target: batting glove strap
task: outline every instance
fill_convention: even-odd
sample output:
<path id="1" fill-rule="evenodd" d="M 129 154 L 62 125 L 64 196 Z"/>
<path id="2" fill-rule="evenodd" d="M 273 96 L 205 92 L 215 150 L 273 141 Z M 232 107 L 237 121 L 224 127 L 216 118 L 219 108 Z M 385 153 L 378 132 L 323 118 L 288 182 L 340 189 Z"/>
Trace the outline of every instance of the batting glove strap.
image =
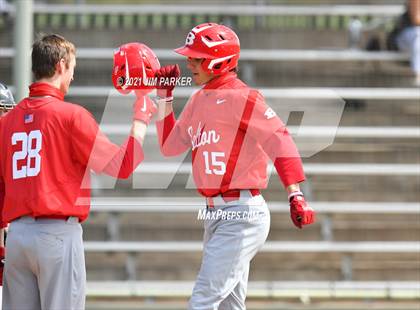
<path id="1" fill-rule="evenodd" d="M 291 193 L 288 195 L 288 201 L 291 202 L 291 199 L 296 196 L 302 196 L 302 197 L 304 196 L 302 192 L 300 191 L 295 191 Z"/>
<path id="2" fill-rule="evenodd" d="M 157 103 L 172 103 L 174 98 L 173 96 L 169 97 L 160 97 L 158 93 L 158 96 L 156 98 Z"/>

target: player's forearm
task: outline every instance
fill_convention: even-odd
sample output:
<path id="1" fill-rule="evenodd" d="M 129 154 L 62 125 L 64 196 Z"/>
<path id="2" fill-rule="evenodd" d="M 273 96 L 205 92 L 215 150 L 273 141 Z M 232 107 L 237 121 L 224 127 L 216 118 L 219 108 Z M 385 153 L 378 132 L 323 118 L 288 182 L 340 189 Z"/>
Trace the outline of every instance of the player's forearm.
<path id="1" fill-rule="evenodd" d="M 170 83 L 167 85 L 164 81 L 167 80 L 171 81 L 175 81 L 179 78 L 181 73 L 180 70 L 179 65 L 175 64 L 169 65 L 163 66 L 155 72 L 155 77 L 160 81 L 157 86 L 157 92 L 158 116 L 158 120 L 163 120 L 166 116 L 170 115 L 173 111 L 172 102 L 173 104 L 173 92 L 177 83 Z"/>
<path id="2" fill-rule="evenodd" d="M 275 132 L 262 146 L 264 150 L 273 162 L 276 170 L 283 184 L 286 189 L 290 188 L 292 189 L 296 187 L 294 185 L 306 180 L 301 159 L 296 146 L 293 140 L 285 129 L 283 129 Z"/>
<path id="3" fill-rule="evenodd" d="M 134 120 L 132 126 L 130 135 L 137 140 L 140 144 L 141 145 L 143 145 L 147 129 L 147 125 L 143 122 L 142 121 Z"/>
<path id="4" fill-rule="evenodd" d="M 409 12 L 412 23 L 417 26 L 420 26 L 420 0 L 410 0 L 409 3 Z"/>
<path id="5" fill-rule="evenodd" d="M 120 147 L 119 151 L 105 167 L 103 170 L 104 173 L 113 177 L 124 179 L 128 178 L 143 160 L 144 156 L 143 150 L 141 144 L 133 137 L 129 137 L 128 141 Z"/>
<path id="6" fill-rule="evenodd" d="M 158 120 L 162 120 L 173 112 L 173 101 L 168 101 L 164 99 L 159 99 L 161 100 L 157 100 L 158 108 Z"/>
<path id="7" fill-rule="evenodd" d="M 171 114 L 167 115 L 164 119 L 156 121 L 156 125 L 159 145 L 162 154 L 167 157 L 180 155 L 189 149 L 190 145 L 183 140 L 180 127 L 175 118 L 173 111 Z"/>
<path id="8" fill-rule="evenodd" d="M 5 246 L 4 237 L 5 232 L 4 234 L 5 229 L 1 228 L 3 229 L 0 229 L 0 247 L 4 247 Z"/>
<path id="9" fill-rule="evenodd" d="M 292 184 L 286 187 L 287 193 L 289 194 L 293 192 L 300 192 L 300 187 L 298 183 L 293 183 L 295 184 Z"/>
<path id="10" fill-rule="evenodd" d="M 274 162 L 274 166 L 281 181 L 285 189 L 289 192 L 299 188 L 298 184 L 305 181 L 305 176 L 302 163 L 300 158 L 296 157 L 278 157 Z"/>

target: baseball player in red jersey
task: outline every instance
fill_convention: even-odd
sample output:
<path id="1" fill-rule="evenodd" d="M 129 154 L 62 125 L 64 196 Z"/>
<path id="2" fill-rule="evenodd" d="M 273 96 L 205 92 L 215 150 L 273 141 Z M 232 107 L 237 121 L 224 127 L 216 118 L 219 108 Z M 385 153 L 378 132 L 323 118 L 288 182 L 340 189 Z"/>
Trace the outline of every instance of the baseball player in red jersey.
<path id="1" fill-rule="evenodd" d="M 4 84 L 0 83 L 0 121 L 3 116 L 15 107 L 15 101 L 11 92 Z M 4 229 L 7 225 L 2 224 L 0 228 L 0 287 L 3 282 L 3 274 L 5 250 L 4 245 Z M 2 201 L 4 194 L 4 186 L 0 183 L 0 206 L 4 202 Z"/>
<path id="2" fill-rule="evenodd" d="M 115 145 L 100 131 L 96 122 L 90 113 L 81 106 L 63 101 L 72 80 L 76 62 L 74 45 L 59 35 L 46 35 L 34 43 L 32 53 L 32 70 L 37 81 L 29 86 L 30 94 L 0 121 L 0 183 L 6 190 L 1 196 L 0 222 L 3 228 L 6 223 L 10 223 L 8 235 L 3 287 L 3 309 L 84 309 L 86 276 L 81 222 L 87 218 L 89 209 L 86 199 L 90 199 L 90 188 L 80 184 L 89 184 L 89 180 L 84 180 L 86 169 L 120 178 L 127 178 L 143 159 L 142 145 L 147 125 L 155 108 L 153 102 L 146 97 L 139 97 L 134 106 L 134 118 L 130 135 L 122 146 Z M 136 54 L 139 62 L 143 61 L 140 49 Z M 83 203 L 78 203 L 79 197 L 84 197 Z"/>
<path id="3" fill-rule="evenodd" d="M 289 195 L 291 219 L 298 228 L 314 222 L 314 212 L 306 203 L 298 184 L 305 179 L 300 157 L 294 143 L 282 122 L 265 102 L 263 96 L 237 78 L 236 71 L 240 50 L 239 38 L 229 27 L 212 23 L 204 23 L 193 28 L 186 38 L 185 46 L 174 51 L 187 57 L 187 67 L 192 72 L 194 82 L 202 87 L 190 99 L 177 121 L 172 110 L 172 93 L 174 86 L 164 82 L 180 76 L 179 66 L 175 65 L 163 66 L 157 73 L 159 83 L 158 90 L 159 113 L 157 127 L 161 152 L 167 156 L 174 156 L 191 149 L 194 181 L 199 192 L 206 197 L 207 209 L 204 225 L 204 243 L 202 263 L 189 304 L 189 310 L 244 309 L 250 262 L 267 238 L 270 222 L 270 214 L 260 191 L 267 186 L 267 165 L 269 157 L 273 162 L 281 180 Z"/>

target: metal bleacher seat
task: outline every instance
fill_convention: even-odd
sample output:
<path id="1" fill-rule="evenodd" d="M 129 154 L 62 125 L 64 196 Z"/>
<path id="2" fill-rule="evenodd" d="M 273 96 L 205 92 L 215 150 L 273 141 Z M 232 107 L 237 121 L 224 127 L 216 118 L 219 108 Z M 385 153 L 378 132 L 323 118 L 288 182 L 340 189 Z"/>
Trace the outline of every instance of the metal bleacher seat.
<path id="1" fill-rule="evenodd" d="M 297 87 L 297 88 L 259 89 L 266 98 L 301 98 L 305 99 L 324 98 L 331 98 L 331 92 L 337 93 L 337 97 L 350 99 L 351 98 L 363 99 L 390 100 L 394 99 L 407 100 L 418 100 L 420 95 L 420 90 L 415 88 L 331 88 L 301 88 Z M 73 86 L 69 92 L 69 96 L 98 97 L 107 97 L 111 90 L 111 87 L 101 86 L 78 86 Z M 192 94 L 193 89 L 185 87 L 187 88 L 180 88 L 176 90 L 176 96 L 179 97 L 187 98 Z M 112 93 L 117 95 L 115 92 Z"/>
<path id="2" fill-rule="evenodd" d="M 338 215 L 365 215 L 369 220 L 369 216 L 382 215 L 388 215 L 396 221 L 395 215 L 405 215 L 410 218 L 418 216 L 420 209 L 419 203 L 415 202 L 410 203 L 406 202 L 393 203 L 379 202 L 311 202 L 311 206 L 317 210 L 320 222 L 317 226 L 319 227 L 321 240 L 293 240 L 271 240 L 266 243 L 258 257 L 265 259 L 271 255 L 300 253 L 304 256 L 310 253 L 317 254 L 323 253 L 329 256 L 335 253 L 340 261 L 342 277 L 350 282 L 353 266 L 353 258 L 357 262 L 360 255 L 372 255 L 377 256 L 394 254 L 407 255 L 409 260 L 420 252 L 420 241 L 392 241 L 388 240 L 374 241 L 336 241 L 335 232 L 341 227 L 335 223 Z M 184 219 L 178 214 L 193 214 L 204 207 L 204 199 L 195 198 L 158 198 L 136 197 L 127 198 L 115 197 L 95 197 L 92 202 L 93 219 L 96 214 L 108 213 L 107 222 L 108 241 L 85 241 L 85 249 L 88 255 L 125 253 L 123 259 L 128 278 L 135 281 L 137 272 L 135 267 L 138 254 L 145 255 L 149 253 L 165 253 L 165 255 L 186 255 L 200 252 L 202 247 L 201 241 L 195 240 L 156 240 L 128 241 L 120 239 L 120 230 L 129 223 L 120 221 L 120 215 L 137 213 L 149 219 L 148 214 L 154 214 L 169 217 L 176 221 Z M 288 204 L 280 202 L 268 202 L 273 217 L 277 214 L 288 217 Z M 189 230 L 196 226 L 180 222 L 180 229 Z M 174 225 L 166 227 L 164 226 L 160 229 L 168 229 L 175 235 Z M 353 224 L 353 234 L 359 229 Z M 315 233 L 312 227 L 311 235 Z M 384 221 L 379 217 L 377 221 Z M 381 260 L 376 263 L 380 266 Z M 170 260 L 176 264 L 176 260 Z M 142 264 L 147 265 L 144 260 Z M 392 230 L 396 228 L 388 227 Z M 140 232 L 138 237 L 142 237 Z"/>
<path id="3" fill-rule="evenodd" d="M 307 175 L 357 175 L 361 176 L 363 175 L 390 176 L 394 175 L 407 176 L 420 176 L 420 164 L 375 164 L 367 163 L 369 164 L 339 163 L 337 164 L 331 163 L 308 164 L 310 163 L 304 165 L 304 170 Z M 174 172 L 178 174 L 191 174 L 191 165 L 187 163 L 186 164 L 170 162 L 150 162 L 148 163 L 144 163 L 136 169 L 135 173 L 149 174 L 170 174 Z M 268 171 L 273 173 L 273 167 L 269 166 Z"/>
<path id="4" fill-rule="evenodd" d="M 360 65 L 360 63 L 371 64 L 379 63 L 382 64 L 391 64 L 398 63 L 409 60 L 409 55 L 404 53 L 383 51 L 375 52 L 370 52 L 354 49 L 271 49 L 267 50 L 259 49 L 243 49 L 241 52 L 241 63 L 240 63 L 242 78 L 255 86 L 256 70 L 262 66 L 281 63 L 296 62 L 297 67 L 307 62 L 319 64 L 324 63 L 354 63 Z M 106 73 L 105 69 L 109 64 L 112 59 L 114 50 L 113 48 L 90 48 L 79 48 L 77 52 L 78 61 L 86 62 L 85 66 L 92 66 L 92 61 L 97 64 L 97 70 Z M 177 61 L 182 63 L 184 59 L 169 49 L 156 48 L 155 51 L 157 55 L 162 62 Z M 95 94 L 94 86 L 88 89 L 80 89 L 80 91 L 74 88 L 79 86 L 75 85 L 72 88 L 72 94 L 76 95 Z M 11 58 L 14 54 L 13 48 L 0 48 L 0 58 Z M 270 70 L 276 72 L 282 69 L 278 68 Z M 85 75 L 81 74 L 80 79 L 85 79 Z M 83 67 L 77 70 L 89 70 Z M 97 91 L 104 93 L 98 87 Z M 88 85 L 92 85 L 90 79 Z M 269 79 L 270 75 L 265 78 Z"/>
<path id="5" fill-rule="evenodd" d="M 241 51 L 241 61 L 398 61 L 409 60 L 409 55 L 404 53 L 383 51 L 379 52 L 370 52 L 352 49 L 344 50 L 292 50 L 294 49 L 278 50 L 245 49 Z M 112 59 L 114 50 L 113 48 L 95 48 L 77 48 L 77 59 Z M 182 59 L 182 57 L 174 52 L 170 49 L 153 49 L 160 60 L 167 60 Z M 14 56 L 14 48 L 3 48 L 0 48 L 0 57 L 9 58 Z"/>
<path id="6" fill-rule="evenodd" d="M 83 29 L 89 27 L 95 28 L 106 26 L 112 28 L 122 27 L 127 28 L 135 26 L 142 28 L 150 26 L 155 29 L 164 27 L 169 28 L 180 27 L 189 28 L 195 23 L 205 22 L 209 18 L 214 21 L 224 20 L 229 23 L 234 23 L 240 28 L 248 29 L 258 27 L 300 27 L 308 29 L 313 27 L 324 28 L 346 28 L 351 16 L 367 20 L 373 16 L 394 17 L 402 14 L 404 9 L 403 5 L 318 5 L 268 5 L 242 4 L 236 5 L 200 4 L 170 4 L 114 5 L 64 4 L 60 5 L 37 3 L 34 8 L 36 26 L 43 27 L 60 27 L 74 28 L 78 26 Z M 14 6 L 9 6 L 6 10 L 14 15 Z M 133 18 L 133 16 L 144 17 L 151 17 L 151 20 Z M 284 20 L 277 20 L 277 16 L 283 16 Z M 84 19 L 76 18 L 83 15 Z"/>
<path id="7" fill-rule="evenodd" d="M 333 131 L 336 138 L 399 138 L 403 139 L 420 138 L 420 128 L 406 126 L 402 127 L 382 126 L 373 127 L 371 126 L 345 126 L 336 128 L 327 126 L 303 126 L 305 127 L 288 126 L 288 131 L 293 135 L 299 133 L 299 135 L 307 137 L 317 137 L 330 136 Z M 130 129 L 130 125 L 114 124 L 101 124 L 101 130 L 108 135 L 127 135 Z M 147 130 L 148 135 L 157 136 L 156 128 L 152 127 Z"/>
<path id="8" fill-rule="evenodd" d="M 260 251 L 261 253 L 268 252 L 294 252 L 298 253 L 313 252 L 321 252 L 364 253 L 368 252 L 373 253 L 390 253 L 388 252 L 402 253 L 407 252 L 412 253 L 416 253 L 420 251 L 420 243 L 415 241 L 411 242 L 407 241 L 403 242 L 353 242 L 309 241 L 267 241 Z M 202 250 L 202 242 L 189 241 L 161 242 L 152 241 L 148 242 L 136 241 L 138 242 L 120 241 L 109 241 L 105 242 L 99 241 L 85 241 L 85 252 L 163 252 L 167 253 L 174 252 L 197 252 Z"/>
<path id="9" fill-rule="evenodd" d="M 312 298 L 353 299 L 365 298 L 402 299 L 416 299 L 420 298 L 420 286 L 419 282 L 400 282 L 396 281 L 380 282 L 356 281 L 358 282 L 346 281 L 332 282 L 324 281 L 299 282 L 285 281 L 251 281 L 248 286 L 248 292 L 247 296 L 250 298 L 299 298 L 303 302 L 308 301 Z M 93 297 L 176 297 L 188 298 L 191 294 L 194 283 L 185 281 L 137 281 L 129 282 L 125 281 L 103 282 L 93 282 L 88 282 L 87 289 L 88 296 Z"/>

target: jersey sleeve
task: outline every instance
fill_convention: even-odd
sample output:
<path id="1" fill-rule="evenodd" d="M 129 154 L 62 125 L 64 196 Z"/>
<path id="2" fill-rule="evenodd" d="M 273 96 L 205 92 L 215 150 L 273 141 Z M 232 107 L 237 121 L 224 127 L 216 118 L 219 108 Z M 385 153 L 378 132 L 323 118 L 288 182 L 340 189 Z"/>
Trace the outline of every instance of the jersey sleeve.
<path id="1" fill-rule="evenodd" d="M 190 116 L 190 104 L 187 104 L 177 121 L 173 112 L 165 117 L 164 120 L 156 121 L 156 125 L 158 137 L 159 144 L 161 152 L 164 156 L 176 156 L 181 154 L 188 150 L 191 146 L 189 138 L 187 134 L 187 121 Z"/>
<path id="2" fill-rule="evenodd" d="M 6 227 L 7 225 L 7 223 L 3 222 L 3 209 L 5 194 L 5 187 L 3 173 L 3 169 L 2 164 L 4 160 L 3 156 L 0 156 L 0 229 Z M 0 123 L 0 136 L 3 136 L 1 121 Z"/>
<path id="3" fill-rule="evenodd" d="M 144 153 L 141 145 L 134 137 L 130 136 L 126 142 L 121 146 L 118 152 L 112 159 L 104 168 L 103 172 L 111 176 L 119 178 L 124 179 L 128 178 L 144 158 Z"/>
<path id="4" fill-rule="evenodd" d="M 274 163 L 275 168 L 285 188 L 292 184 L 303 182 L 305 180 L 305 176 L 301 159 L 297 148 L 292 138 L 286 129 L 282 130 L 278 130 L 268 139 L 265 142 L 262 146 L 266 153 Z"/>
<path id="5" fill-rule="evenodd" d="M 111 142 L 100 130 L 98 125 L 92 115 L 86 109 L 77 109 L 73 116 L 71 132 L 73 155 L 72 153 L 73 159 L 83 165 L 88 167 L 97 173 L 101 173 L 111 160 L 116 156 L 119 151 L 120 147 Z"/>
<path id="6" fill-rule="evenodd" d="M 265 141 L 271 137 L 273 133 L 277 131 L 286 128 L 284 124 L 271 108 L 267 105 L 261 93 L 253 89 L 249 94 L 247 100 L 250 98 L 255 101 L 252 111 L 252 113 L 249 121 L 247 134 L 249 134 L 262 145 L 263 145 Z M 253 103 L 247 102 L 244 109 L 249 105 Z M 253 97 L 252 92 L 257 92 Z"/>
<path id="7" fill-rule="evenodd" d="M 5 193 L 5 186 L 3 178 L 0 171 L 0 229 L 7 227 L 7 223 L 3 221 L 3 209 Z"/>
<path id="8" fill-rule="evenodd" d="M 304 181 L 305 177 L 301 160 L 300 155 L 296 146 L 285 125 L 276 114 L 273 109 L 266 104 L 263 96 L 258 92 L 252 96 L 252 90 L 247 97 L 252 99 L 254 98 L 255 102 L 246 102 L 244 110 L 253 105 L 252 112 L 248 125 L 247 132 L 251 137 L 261 145 L 264 151 L 274 163 L 274 165 L 282 183 L 286 187 L 292 184 Z"/>

